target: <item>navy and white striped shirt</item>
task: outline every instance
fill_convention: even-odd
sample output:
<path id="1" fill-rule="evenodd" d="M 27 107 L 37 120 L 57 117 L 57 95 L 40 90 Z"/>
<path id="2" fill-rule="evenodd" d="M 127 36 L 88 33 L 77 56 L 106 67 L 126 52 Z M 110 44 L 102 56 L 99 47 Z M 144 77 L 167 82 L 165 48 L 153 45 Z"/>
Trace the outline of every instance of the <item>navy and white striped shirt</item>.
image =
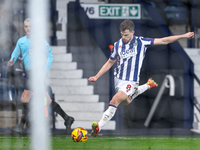
<path id="1" fill-rule="evenodd" d="M 117 63 L 117 67 L 115 68 L 114 75 L 118 78 L 122 80 L 132 81 L 137 82 L 139 82 L 140 72 L 147 47 L 153 45 L 154 39 L 152 38 L 146 38 L 134 36 L 132 40 L 129 43 L 125 44 L 122 39 L 122 38 L 118 41 L 114 43 L 114 46 L 111 53 L 110 59 L 115 60 L 118 58 L 119 60 Z"/>

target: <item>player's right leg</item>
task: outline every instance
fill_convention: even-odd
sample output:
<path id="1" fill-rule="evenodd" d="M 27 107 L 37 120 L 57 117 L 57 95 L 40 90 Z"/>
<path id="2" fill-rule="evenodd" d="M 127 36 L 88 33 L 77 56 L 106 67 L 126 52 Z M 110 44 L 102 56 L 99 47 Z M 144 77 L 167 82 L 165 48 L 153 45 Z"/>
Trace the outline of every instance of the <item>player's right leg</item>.
<path id="1" fill-rule="evenodd" d="M 110 104 L 109 105 L 108 109 L 104 112 L 100 121 L 98 122 L 100 123 L 94 122 L 93 122 L 92 126 L 92 130 L 91 135 L 93 136 L 97 136 L 100 131 L 113 117 L 114 116 L 117 109 L 117 106 Z"/>
<path id="2" fill-rule="evenodd" d="M 28 119 L 29 107 L 29 102 L 32 95 L 31 91 L 25 89 L 22 94 L 21 96 L 22 108 L 22 113 L 21 120 L 19 124 L 9 129 L 13 132 L 16 133 L 21 133 L 23 132 L 25 123 L 27 123 Z"/>
<path id="3" fill-rule="evenodd" d="M 108 109 L 104 112 L 101 119 L 98 123 L 96 122 L 95 121 L 92 125 L 92 130 L 91 135 L 93 136 L 97 136 L 98 134 L 101 130 L 113 117 L 114 116 L 117 109 L 117 106 L 128 97 L 127 94 L 126 94 L 122 91 L 120 91 L 115 94 L 110 102 Z"/>
<path id="4" fill-rule="evenodd" d="M 112 100 L 111 100 L 108 108 L 104 113 L 101 119 L 98 123 L 98 125 L 95 121 L 92 125 L 92 131 L 91 135 L 96 136 L 107 123 L 112 119 L 115 114 L 116 111 L 119 104 L 127 99 L 129 95 L 135 91 L 135 84 L 134 82 L 132 86 L 132 82 L 126 81 L 121 80 L 117 78 L 115 78 L 115 88 L 117 92 L 112 98 Z"/>
<path id="5" fill-rule="evenodd" d="M 25 123 L 27 123 L 28 119 L 28 111 L 29 113 L 28 107 L 28 103 L 22 103 L 22 113 L 21 120 L 19 124 L 9 129 L 14 133 L 22 133 L 23 132 Z"/>

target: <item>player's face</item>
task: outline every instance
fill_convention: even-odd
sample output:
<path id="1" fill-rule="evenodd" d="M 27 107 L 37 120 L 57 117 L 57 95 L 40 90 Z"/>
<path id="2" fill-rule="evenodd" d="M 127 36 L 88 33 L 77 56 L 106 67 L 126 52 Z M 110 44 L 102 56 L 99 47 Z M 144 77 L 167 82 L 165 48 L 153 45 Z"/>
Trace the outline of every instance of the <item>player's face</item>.
<path id="1" fill-rule="evenodd" d="M 25 21 L 24 24 L 24 29 L 26 33 L 26 34 L 29 38 L 30 34 L 30 22 Z"/>
<path id="2" fill-rule="evenodd" d="M 123 42 L 126 44 L 128 43 L 133 39 L 134 31 L 129 32 L 131 31 L 128 30 L 124 30 L 126 31 L 121 31 L 121 34 Z"/>

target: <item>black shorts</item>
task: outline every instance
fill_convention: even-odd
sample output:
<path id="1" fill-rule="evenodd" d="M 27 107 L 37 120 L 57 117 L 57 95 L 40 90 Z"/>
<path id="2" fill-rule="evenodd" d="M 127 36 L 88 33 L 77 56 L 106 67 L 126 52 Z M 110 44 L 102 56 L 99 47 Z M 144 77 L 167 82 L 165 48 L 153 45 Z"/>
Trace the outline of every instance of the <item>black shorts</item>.
<path id="1" fill-rule="evenodd" d="M 27 71 L 26 69 L 25 75 L 26 73 L 25 78 L 25 89 L 27 90 L 31 90 L 31 81 L 30 74 L 31 76 L 31 71 Z"/>
<path id="2" fill-rule="evenodd" d="M 26 71 L 26 74 L 25 79 L 26 77 L 25 82 L 25 89 L 27 90 L 34 91 L 32 90 L 31 89 L 31 71 Z M 45 86 L 46 91 L 48 88 L 48 87 L 44 82 Z"/>

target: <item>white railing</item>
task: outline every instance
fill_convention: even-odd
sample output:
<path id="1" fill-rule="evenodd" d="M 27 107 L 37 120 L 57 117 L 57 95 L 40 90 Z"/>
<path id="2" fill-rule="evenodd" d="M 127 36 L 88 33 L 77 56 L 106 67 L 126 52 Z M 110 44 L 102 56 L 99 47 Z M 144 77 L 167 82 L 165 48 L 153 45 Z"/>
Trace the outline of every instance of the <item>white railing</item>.
<path id="1" fill-rule="evenodd" d="M 165 88 L 169 88 L 170 92 L 169 90 L 169 95 L 172 96 L 176 95 L 175 94 L 175 83 L 174 79 L 172 75 L 166 75 L 166 76 L 157 95 L 155 100 L 148 115 L 146 120 L 144 124 L 144 126 L 148 127 L 151 120 L 160 101 L 162 96 L 165 89 Z"/>

